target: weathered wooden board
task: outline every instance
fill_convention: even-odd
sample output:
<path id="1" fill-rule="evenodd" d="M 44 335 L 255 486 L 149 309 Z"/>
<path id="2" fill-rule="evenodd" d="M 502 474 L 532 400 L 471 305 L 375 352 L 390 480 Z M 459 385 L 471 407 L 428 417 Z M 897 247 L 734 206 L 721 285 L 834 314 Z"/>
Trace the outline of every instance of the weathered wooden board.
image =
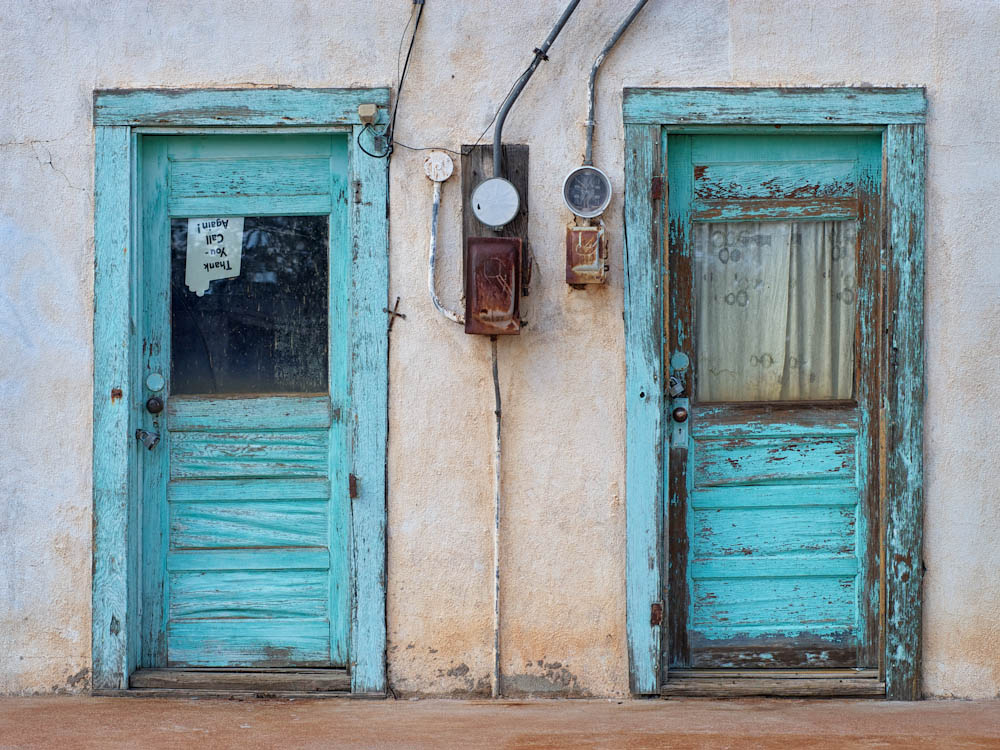
<path id="1" fill-rule="evenodd" d="M 234 126 L 354 125 L 359 123 L 358 104 L 371 103 L 383 108 L 389 105 L 389 89 L 323 89 L 245 88 L 241 89 L 187 89 L 97 90 L 94 95 L 94 124 L 98 126 L 111 125 L 167 125 L 172 127 L 229 125 Z"/>
<path id="2" fill-rule="evenodd" d="M 856 493 L 846 486 L 844 495 L 855 494 L 851 502 L 831 506 L 818 504 L 756 507 L 697 509 L 695 505 L 698 493 L 694 492 L 691 512 L 693 533 L 691 541 L 694 559 L 718 557 L 803 556 L 847 554 L 853 555 L 855 551 Z"/>
<path id="3" fill-rule="evenodd" d="M 352 146 L 349 177 L 355 197 L 350 206 L 351 231 L 343 260 L 350 271 L 350 317 L 347 358 L 351 368 L 346 376 L 353 410 L 349 433 L 344 438 L 351 451 L 350 471 L 356 478 L 357 495 L 351 502 L 350 532 L 353 543 L 353 607 L 351 623 L 351 661 L 352 691 L 358 693 L 384 692 L 386 688 L 386 576 L 386 450 L 388 431 L 388 327 L 384 310 L 389 306 L 388 223 L 388 160 L 368 157 Z M 348 471 L 343 471 L 339 480 L 345 487 Z M 355 144 L 362 126 L 354 126 Z"/>
<path id="4" fill-rule="evenodd" d="M 169 585 L 171 595 L 168 614 L 172 623 L 182 619 L 276 618 L 327 617 L 329 604 L 327 572 L 319 570 L 288 570 L 277 576 L 274 571 L 198 571 L 176 572 L 170 576 Z"/>
<path id="5" fill-rule="evenodd" d="M 94 688 L 125 688 L 130 665 L 128 644 L 138 636 L 138 612 L 129 606 L 129 588 L 135 586 L 137 563 L 130 544 L 138 529 L 130 523 L 135 461 L 133 380 L 131 354 L 133 245 L 130 230 L 132 155 L 130 132 L 126 127 L 105 127 L 96 131 L 95 204 L 95 270 L 93 436 L 94 554 L 92 604 L 93 608 L 92 637 L 93 679 Z"/>
<path id="6" fill-rule="evenodd" d="M 305 500 L 271 500 L 262 502 L 245 500 L 241 502 L 171 503 L 169 510 L 169 536 L 171 549 L 196 548 L 225 548 L 291 546 L 326 546 L 328 539 L 328 509 L 325 501 Z"/>
<path id="7" fill-rule="evenodd" d="M 813 482 L 823 480 L 855 482 L 856 469 L 856 449 L 854 436 L 835 435 L 831 436 L 743 438 L 706 440 L 697 439 L 693 441 L 694 487 L 704 487 L 726 485 L 744 485 L 771 482 Z"/>
<path id="8" fill-rule="evenodd" d="M 663 450 L 663 361 L 662 348 L 663 314 L 662 280 L 664 271 L 660 240 L 663 201 L 654 197 L 652 179 L 661 175 L 660 127 L 625 125 L 625 248 L 626 430 L 627 534 L 626 557 L 626 619 L 629 653 L 630 691 L 635 694 L 657 693 L 660 683 L 660 663 L 662 606 L 660 557 L 664 471 Z"/>
<path id="9" fill-rule="evenodd" d="M 234 671 L 215 669 L 187 670 L 181 669 L 146 669 L 137 671 L 130 679 L 130 687 L 138 689 L 181 690 L 201 691 L 205 690 L 222 691 L 272 693 L 276 692 L 311 693 L 350 692 L 350 676 L 344 669 L 313 669 L 279 670 L 262 668 L 251 671 Z"/>
<path id="10" fill-rule="evenodd" d="M 887 474 L 886 520 L 886 577 L 890 584 L 886 604 L 886 677 L 888 698 L 913 700 L 920 698 L 921 627 L 923 563 L 922 556 L 923 492 L 923 409 L 924 387 L 923 332 L 924 237 L 924 193 L 925 145 L 923 124 L 891 126 L 886 131 L 885 150 L 889 245 L 886 302 L 886 317 L 889 328 L 886 408 L 889 427 L 886 446 Z"/>
<path id="11" fill-rule="evenodd" d="M 831 88 L 626 88 L 624 92 L 623 113 L 625 122 L 662 125 L 683 124 L 743 125 L 750 124 L 852 125 L 861 124 L 890 124 L 923 122 L 926 111 L 926 101 L 923 88 Z"/>
<path id="12" fill-rule="evenodd" d="M 694 170 L 694 195 L 696 200 L 748 199 L 797 200 L 821 196 L 836 197 L 852 197 L 856 190 L 856 165 L 854 159 L 847 161 L 808 161 L 794 162 L 778 172 L 771 163 L 746 163 L 696 164 Z"/>
<path id="13" fill-rule="evenodd" d="M 290 500 L 324 500 L 330 498 L 330 482 L 326 479 L 304 478 L 302 479 L 237 479 L 215 480 L 175 480 L 168 486 L 168 500 L 171 503 L 226 501 L 238 502 L 249 501 Z"/>
<path id="14" fill-rule="evenodd" d="M 284 195 L 289 196 L 312 195 L 321 196 L 330 193 L 329 155 L 323 156 L 280 158 L 230 158 L 214 159 L 207 164 L 203 160 L 171 159 L 169 193 L 171 201 L 183 197 L 254 196 Z"/>
<path id="15" fill-rule="evenodd" d="M 874 698 L 885 697 L 886 683 L 870 678 L 804 679 L 748 679 L 719 677 L 715 678 L 686 678 L 667 681 L 660 693 L 665 697 L 731 697 L 744 696 L 807 697 L 867 697 Z"/>
<path id="16" fill-rule="evenodd" d="M 330 662 L 330 648 L 329 621 L 324 618 L 296 618 L 285 619 L 178 620 L 169 622 L 167 629 L 168 666 L 215 666 L 221 663 L 231 666 L 265 667 L 292 664 L 303 666 L 327 666 Z"/>
<path id="17" fill-rule="evenodd" d="M 285 548 L 276 547 L 227 550 L 171 550 L 166 555 L 166 568 L 168 572 L 185 571 L 239 570 L 285 571 L 290 570 L 326 570 L 330 563 L 328 550 L 324 548 Z"/>
<path id="18" fill-rule="evenodd" d="M 317 430 L 231 432 L 179 432 L 170 435 L 170 479 L 205 479 L 265 477 L 326 477 L 328 470 L 329 435 L 327 431 Z"/>

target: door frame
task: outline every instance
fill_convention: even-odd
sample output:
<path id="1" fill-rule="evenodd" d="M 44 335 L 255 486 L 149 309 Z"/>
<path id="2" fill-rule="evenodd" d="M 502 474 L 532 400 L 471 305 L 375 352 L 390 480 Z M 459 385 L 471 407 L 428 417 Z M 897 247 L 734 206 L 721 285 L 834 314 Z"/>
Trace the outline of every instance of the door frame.
<path id="1" fill-rule="evenodd" d="M 626 612 L 630 689 L 633 694 L 660 694 L 663 645 L 666 629 L 662 540 L 666 534 L 664 437 L 665 415 L 664 319 L 667 311 L 667 239 L 662 230 L 669 187 L 662 145 L 664 133 L 820 133 L 878 132 L 882 138 L 882 283 L 885 318 L 883 368 L 878 402 L 882 413 L 878 441 L 881 456 L 882 566 L 885 591 L 882 598 L 883 664 L 887 698 L 912 701 L 920 697 L 923 470 L 923 367 L 924 188 L 926 96 L 923 87 L 881 88 L 626 88 L 624 92 L 625 178 L 626 504 Z"/>
<path id="2" fill-rule="evenodd" d="M 140 654 L 141 549 L 141 498 L 135 430 L 139 423 L 141 293 L 138 246 L 140 207 L 137 201 L 137 155 L 142 134 L 349 133 L 348 162 L 348 225 L 352 253 L 347 350 L 351 361 L 349 412 L 341 417 L 349 425 L 351 602 L 349 652 L 352 694 L 384 694 L 386 687 L 385 553 L 388 338 L 385 309 L 388 305 L 388 159 L 369 157 L 358 146 L 360 138 L 371 139 L 357 112 L 360 104 L 376 104 L 379 124 L 387 121 L 388 88 L 328 89 L 164 89 L 98 90 L 94 94 L 95 155 L 93 497 L 92 659 L 93 693 L 126 691 Z"/>

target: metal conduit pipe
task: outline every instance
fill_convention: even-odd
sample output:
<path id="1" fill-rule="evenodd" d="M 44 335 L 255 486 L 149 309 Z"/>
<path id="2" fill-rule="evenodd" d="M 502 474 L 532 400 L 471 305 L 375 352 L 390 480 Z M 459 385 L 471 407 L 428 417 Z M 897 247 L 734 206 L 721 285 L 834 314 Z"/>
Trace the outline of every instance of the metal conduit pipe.
<path id="1" fill-rule="evenodd" d="M 595 60 L 590 75 L 588 86 L 589 105 L 586 126 L 586 143 L 584 165 L 593 166 L 592 154 L 593 134 L 595 123 L 595 108 L 596 80 L 599 69 L 607 56 L 634 19 L 649 0 L 639 0 L 628 15 L 610 38 Z"/>
<path id="2" fill-rule="evenodd" d="M 533 61 L 518 80 L 503 104 L 498 114 L 494 132 L 493 155 L 493 177 L 501 177 L 501 154 L 502 132 L 505 119 L 509 111 L 532 75 L 542 61 L 547 59 L 546 53 L 581 0 L 571 0 L 542 45 L 534 50 L 535 55 Z"/>
<path id="3" fill-rule="evenodd" d="M 433 305 L 443 315 L 454 322 L 464 324 L 464 315 L 452 311 L 444 307 L 439 298 L 436 291 L 436 255 L 438 231 L 438 222 L 441 198 L 441 182 L 435 180 L 433 198 L 429 247 L 429 253 L 428 286 Z"/>

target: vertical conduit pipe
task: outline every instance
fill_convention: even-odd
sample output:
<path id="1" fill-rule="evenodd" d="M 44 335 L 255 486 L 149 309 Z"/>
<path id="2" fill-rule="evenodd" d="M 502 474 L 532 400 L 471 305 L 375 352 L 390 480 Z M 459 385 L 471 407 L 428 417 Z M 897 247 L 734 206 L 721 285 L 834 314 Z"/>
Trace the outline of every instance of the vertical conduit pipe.
<path id="1" fill-rule="evenodd" d="M 578 5 L 581 0 L 571 0 L 542 45 L 534 50 L 534 58 L 529 66 L 521 76 L 505 100 L 499 111 L 494 132 L 493 157 L 493 178 L 501 177 L 501 154 L 502 132 L 505 119 L 511 108 L 530 78 L 541 62 L 547 58 L 546 54 L 567 21 Z"/>
<path id="2" fill-rule="evenodd" d="M 588 94 L 589 102 L 588 115 L 586 123 L 586 141 L 584 165 L 593 166 L 592 154 L 593 134 L 595 123 L 595 99 L 596 79 L 599 69 L 607 56 L 634 19 L 649 0 L 639 0 L 628 15 L 610 38 L 595 60 L 590 75 L 588 86 Z"/>
<path id="3" fill-rule="evenodd" d="M 502 683 L 500 659 L 500 549 L 499 540 L 501 500 L 501 399 L 499 382 L 497 336 L 491 336 L 492 371 L 495 401 L 494 487 L 494 518 L 493 541 L 494 581 L 494 632 L 493 655 L 493 677 L 491 687 L 491 695 L 495 698 L 502 696 Z"/>
<path id="4" fill-rule="evenodd" d="M 438 225 L 441 197 L 441 181 L 434 181 L 434 188 L 432 208 L 429 248 L 428 288 L 432 302 L 438 312 L 453 322 L 464 324 L 464 315 L 450 310 L 444 307 L 439 298 L 436 291 L 436 255 L 438 232 Z"/>

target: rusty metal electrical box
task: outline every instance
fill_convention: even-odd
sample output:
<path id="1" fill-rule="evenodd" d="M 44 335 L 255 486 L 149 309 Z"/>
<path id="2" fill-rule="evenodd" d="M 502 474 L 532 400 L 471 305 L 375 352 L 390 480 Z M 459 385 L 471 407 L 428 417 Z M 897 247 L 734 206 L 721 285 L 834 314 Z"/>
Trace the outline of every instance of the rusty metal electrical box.
<path id="1" fill-rule="evenodd" d="M 468 237 L 466 252 L 465 281 L 466 302 L 465 332 L 471 334 L 498 335 L 519 334 L 521 325 L 519 304 L 522 272 L 522 239 L 509 237 Z"/>
<path id="2" fill-rule="evenodd" d="M 603 221 L 593 225 L 568 225 L 566 232 L 566 283 L 571 285 L 602 284 L 606 281 L 608 267 L 607 262 L 607 248 L 605 230 Z"/>

